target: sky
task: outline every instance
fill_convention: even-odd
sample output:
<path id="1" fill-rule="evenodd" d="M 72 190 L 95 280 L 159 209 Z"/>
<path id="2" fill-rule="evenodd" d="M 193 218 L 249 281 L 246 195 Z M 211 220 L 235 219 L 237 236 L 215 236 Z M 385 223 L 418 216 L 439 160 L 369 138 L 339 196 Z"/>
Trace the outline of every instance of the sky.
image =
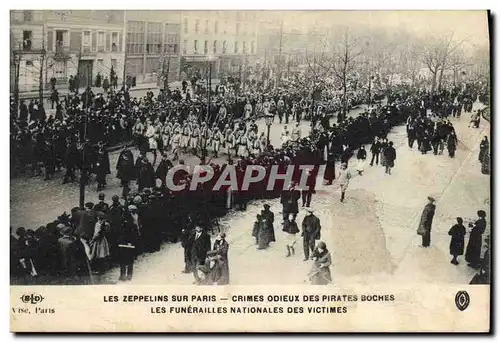
<path id="1" fill-rule="evenodd" d="M 324 26 L 329 27 L 337 25 L 359 26 L 362 25 L 392 29 L 404 28 L 408 31 L 420 35 L 424 36 L 428 34 L 445 35 L 454 31 L 457 40 L 467 39 L 479 45 L 487 45 L 489 41 L 487 11 L 441 11 L 435 10 L 433 11 L 309 11 L 305 12 L 293 11 L 285 11 L 283 15 L 284 25 L 285 30 L 294 28 L 305 30 L 311 26 Z"/>

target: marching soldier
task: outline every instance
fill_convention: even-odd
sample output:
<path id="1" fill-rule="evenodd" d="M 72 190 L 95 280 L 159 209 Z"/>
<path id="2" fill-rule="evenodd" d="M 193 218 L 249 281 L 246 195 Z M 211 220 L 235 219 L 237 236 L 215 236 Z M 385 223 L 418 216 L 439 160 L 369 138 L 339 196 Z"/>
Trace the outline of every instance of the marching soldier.
<path id="1" fill-rule="evenodd" d="M 220 146 L 223 139 L 223 136 L 218 127 L 215 127 L 212 136 L 212 147 L 215 157 L 218 157 L 218 154 L 220 150 Z"/>

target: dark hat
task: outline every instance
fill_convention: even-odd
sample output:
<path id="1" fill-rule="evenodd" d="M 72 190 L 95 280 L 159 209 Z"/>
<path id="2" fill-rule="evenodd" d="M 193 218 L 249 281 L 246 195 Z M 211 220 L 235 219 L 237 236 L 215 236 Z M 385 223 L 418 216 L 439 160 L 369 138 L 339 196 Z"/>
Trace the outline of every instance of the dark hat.
<path id="1" fill-rule="evenodd" d="M 429 196 L 427 197 L 429 201 L 434 202 L 435 202 L 435 199 L 431 196 Z"/>
<path id="2" fill-rule="evenodd" d="M 270 207 L 270 205 L 266 203 L 262 206 L 266 209 L 269 209 Z"/>
<path id="3" fill-rule="evenodd" d="M 86 208 L 91 209 L 94 207 L 94 203 L 90 202 L 87 202 L 85 205 Z"/>
<path id="4" fill-rule="evenodd" d="M 477 213 L 478 216 L 483 218 L 486 217 L 486 212 L 483 210 L 479 210 Z"/>
<path id="5" fill-rule="evenodd" d="M 101 200 L 104 200 L 105 198 L 105 194 L 103 193 L 99 193 L 98 197 L 100 201 Z"/>
<path id="6" fill-rule="evenodd" d="M 114 202 L 119 201 L 119 196 L 117 195 L 113 195 L 112 198 L 113 203 Z"/>
<path id="7" fill-rule="evenodd" d="M 326 249 L 326 244 L 324 242 L 320 241 L 317 246 L 317 248 Z"/>

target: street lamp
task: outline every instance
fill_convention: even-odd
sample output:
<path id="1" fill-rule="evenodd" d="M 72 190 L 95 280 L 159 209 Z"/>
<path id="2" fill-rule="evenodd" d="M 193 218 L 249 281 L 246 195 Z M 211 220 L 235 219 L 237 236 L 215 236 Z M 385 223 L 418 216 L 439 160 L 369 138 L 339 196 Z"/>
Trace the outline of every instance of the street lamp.
<path id="1" fill-rule="evenodd" d="M 270 144 L 270 128 L 272 124 L 274 119 L 274 115 L 272 114 L 267 114 L 265 118 L 265 122 L 267 127 L 267 146 L 271 145 Z"/>

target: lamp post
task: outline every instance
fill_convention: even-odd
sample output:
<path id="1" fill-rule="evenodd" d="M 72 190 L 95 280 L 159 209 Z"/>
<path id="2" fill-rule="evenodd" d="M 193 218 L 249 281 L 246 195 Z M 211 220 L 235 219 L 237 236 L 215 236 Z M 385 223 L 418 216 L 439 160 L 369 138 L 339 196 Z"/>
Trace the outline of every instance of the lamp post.
<path id="1" fill-rule="evenodd" d="M 271 114 L 267 114 L 265 118 L 265 122 L 267 127 L 267 147 L 269 147 L 270 143 L 270 128 L 273 122 L 274 117 L 275 116 Z"/>
<path id="2" fill-rule="evenodd" d="M 209 123 L 210 117 L 211 91 L 212 92 L 211 86 L 212 72 L 212 63 L 215 59 L 216 58 L 212 55 L 208 55 L 207 57 L 208 65 L 209 69 L 207 82 L 208 89 L 207 90 L 207 111 L 205 119 L 205 123 L 206 121 L 208 126 Z M 206 135 L 206 132 L 207 131 L 203 132 L 204 138 L 204 143 L 202 149 L 202 157 L 203 161 L 206 157 L 207 153 L 206 147 L 208 138 Z"/>

